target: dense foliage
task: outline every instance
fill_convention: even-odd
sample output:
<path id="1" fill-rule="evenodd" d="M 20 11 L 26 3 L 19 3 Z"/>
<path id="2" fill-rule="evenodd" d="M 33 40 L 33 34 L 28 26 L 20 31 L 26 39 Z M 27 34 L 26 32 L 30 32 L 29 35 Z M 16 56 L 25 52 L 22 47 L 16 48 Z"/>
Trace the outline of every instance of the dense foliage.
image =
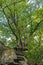
<path id="1" fill-rule="evenodd" d="M 24 45 L 24 43 L 28 45 L 28 51 L 25 52 L 25 54 L 29 61 L 30 60 L 37 62 L 43 62 L 43 0 L 0 0 L 0 40 L 2 40 L 5 44 L 6 45 L 12 47 L 19 43 L 22 45 L 22 42 Z"/>

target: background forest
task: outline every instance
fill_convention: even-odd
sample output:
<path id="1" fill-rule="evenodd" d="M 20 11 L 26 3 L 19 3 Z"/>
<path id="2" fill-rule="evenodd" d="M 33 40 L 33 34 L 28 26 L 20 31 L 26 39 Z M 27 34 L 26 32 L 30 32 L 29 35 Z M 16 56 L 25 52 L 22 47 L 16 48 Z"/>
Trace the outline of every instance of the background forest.
<path id="1" fill-rule="evenodd" d="M 0 42 L 1 40 L 4 44 L 6 46 L 10 48 L 14 48 L 17 44 L 21 46 L 23 48 L 24 47 L 28 48 L 28 50 L 24 52 L 24 56 L 27 58 L 30 63 L 30 65 L 33 63 L 35 63 L 42 64 L 43 65 L 43 4 L 43 0 L 0 0 Z"/>

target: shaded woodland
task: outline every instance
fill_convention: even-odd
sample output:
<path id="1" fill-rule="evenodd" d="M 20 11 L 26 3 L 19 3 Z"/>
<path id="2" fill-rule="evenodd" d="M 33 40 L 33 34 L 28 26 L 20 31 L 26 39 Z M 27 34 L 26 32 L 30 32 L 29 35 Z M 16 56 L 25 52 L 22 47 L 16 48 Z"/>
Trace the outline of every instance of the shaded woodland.
<path id="1" fill-rule="evenodd" d="M 0 0 L 0 65 L 43 65 L 43 0 Z"/>

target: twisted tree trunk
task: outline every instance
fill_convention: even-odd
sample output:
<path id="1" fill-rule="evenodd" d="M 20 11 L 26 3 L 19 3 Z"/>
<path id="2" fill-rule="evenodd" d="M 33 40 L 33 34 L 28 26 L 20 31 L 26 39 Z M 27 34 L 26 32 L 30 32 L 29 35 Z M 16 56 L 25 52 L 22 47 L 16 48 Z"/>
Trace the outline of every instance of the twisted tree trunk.
<path id="1" fill-rule="evenodd" d="M 2 48 L 0 48 L 1 49 L 2 49 L 4 50 L 0 50 L 0 65 L 29 65 L 27 63 L 27 59 L 25 58 L 23 53 L 26 49 L 27 51 L 27 48 L 23 48 L 19 47 L 18 46 L 12 49 L 13 48 L 4 47 L 4 49 L 3 49 L 3 45 Z"/>

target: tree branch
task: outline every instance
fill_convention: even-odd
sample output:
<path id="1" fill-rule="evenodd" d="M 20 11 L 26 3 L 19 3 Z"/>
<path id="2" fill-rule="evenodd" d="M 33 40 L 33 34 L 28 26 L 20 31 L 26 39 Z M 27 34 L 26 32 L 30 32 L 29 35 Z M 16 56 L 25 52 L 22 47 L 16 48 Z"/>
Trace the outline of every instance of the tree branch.
<path id="1" fill-rule="evenodd" d="M 7 17 L 5 11 L 4 13 L 4 9 L 3 12 L 7 19 L 8 23 L 9 26 L 13 34 L 15 35 L 17 41 L 18 38 L 11 26 L 9 22 L 9 18 Z"/>
<path id="2" fill-rule="evenodd" d="M 36 26 L 34 29 L 34 31 L 29 35 L 33 35 L 33 34 L 38 28 L 40 24 L 43 20 L 41 20 Z"/>

